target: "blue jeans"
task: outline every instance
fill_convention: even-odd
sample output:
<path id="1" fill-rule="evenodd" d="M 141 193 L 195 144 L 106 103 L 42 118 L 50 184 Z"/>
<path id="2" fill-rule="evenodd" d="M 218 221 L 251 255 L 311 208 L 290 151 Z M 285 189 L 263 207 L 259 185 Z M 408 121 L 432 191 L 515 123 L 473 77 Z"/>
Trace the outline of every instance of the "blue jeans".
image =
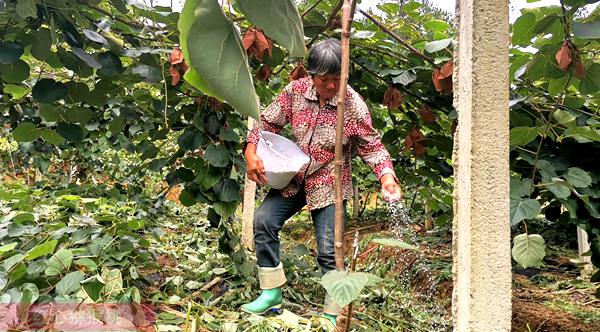
<path id="1" fill-rule="evenodd" d="M 305 194 L 303 190 L 291 197 L 287 198 L 282 197 L 280 190 L 271 189 L 255 213 L 253 225 L 255 246 L 256 254 L 259 267 L 277 267 L 280 263 L 280 246 L 279 233 L 285 221 L 302 209 L 306 204 Z M 335 269 L 335 253 L 334 249 L 335 231 L 335 203 L 323 208 L 310 211 L 315 229 L 317 242 L 317 261 L 323 273 Z M 344 200 L 344 212 L 346 205 Z"/>

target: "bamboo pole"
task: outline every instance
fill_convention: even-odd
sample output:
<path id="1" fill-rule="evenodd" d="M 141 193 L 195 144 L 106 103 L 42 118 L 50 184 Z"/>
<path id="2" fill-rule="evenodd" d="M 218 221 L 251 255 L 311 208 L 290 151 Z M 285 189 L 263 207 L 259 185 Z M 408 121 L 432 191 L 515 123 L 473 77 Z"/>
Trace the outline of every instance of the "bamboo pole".
<path id="1" fill-rule="evenodd" d="M 335 177 L 335 200 L 336 204 L 335 219 L 335 254 L 336 268 L 339 270 L 344 270 L 344 252 L 343 244 L 344 226 L 343 219 L 344 215 L 343 202 L 342 174 L 343 158 L 343 151 L 342 146 L 345 106 L 345 98 L 349 73 L 349 51 L 350 29 L 351 22 L 355 5 L 355 0 L 353 3 L 349 0 L 343 0 L 342 11 L 342 22 L 341 45 L 342 58 L 341 65 L 340 87 L 338 92 L 337 103 L 336 141 L 335 154 L 335 169 L 334 173 Z"/>

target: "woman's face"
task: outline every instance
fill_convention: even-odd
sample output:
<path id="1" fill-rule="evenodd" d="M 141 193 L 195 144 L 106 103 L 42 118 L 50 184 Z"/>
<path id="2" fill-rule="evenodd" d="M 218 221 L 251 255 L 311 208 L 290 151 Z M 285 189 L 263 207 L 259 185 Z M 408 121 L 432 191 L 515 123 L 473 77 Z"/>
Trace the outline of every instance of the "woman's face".
<path id="1" fill-rule="evenodd" d="M 324 99 L 329 99 L 335 96 L 339 89 L 340 78 L 340 74 L 326 74 L 324 75 L 313 75 L 313 82 L 315 86 L 317 94 L 318 94 L 319 98 Z"/>

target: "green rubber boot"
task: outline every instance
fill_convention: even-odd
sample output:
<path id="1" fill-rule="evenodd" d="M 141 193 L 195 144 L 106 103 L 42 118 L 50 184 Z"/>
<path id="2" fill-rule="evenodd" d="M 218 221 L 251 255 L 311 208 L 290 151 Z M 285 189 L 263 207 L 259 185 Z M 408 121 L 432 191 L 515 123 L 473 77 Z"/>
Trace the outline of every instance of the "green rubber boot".
<path id="1" fill-rule="evenodd" d="M 280 309 L 282 302 L 282 292 L 280 287 L 270 289 L 266 289 L 262 291 L 260 296 L 255 300 L 249 303 L 245 304 L 241 306 L 241 310 L 245 312 L 250 313 L 261 315 L 267 312 L 272 309 Z"/>
<path id="2" fill-rule="evenodd" d="M 336 326 L 337 316 L 335 315 L 325 313 L 322 315 L 332 323 L 334 327 Z"/>

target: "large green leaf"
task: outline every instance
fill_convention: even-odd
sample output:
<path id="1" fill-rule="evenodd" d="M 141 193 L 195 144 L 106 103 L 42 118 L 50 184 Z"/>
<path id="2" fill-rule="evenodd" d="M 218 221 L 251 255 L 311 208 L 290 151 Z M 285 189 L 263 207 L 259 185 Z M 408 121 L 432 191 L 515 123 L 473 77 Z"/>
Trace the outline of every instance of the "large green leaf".
<path id="1" fill-rule="evenodd" d="M 229 152 L 224 146 L 211 145 L 207 147 L 205 152 L 204 157 L 208 162 L 211 165 L 215 167 L 226 167 L 230 160 Z"/>
<path id="2" fill-rule="evenodd" d="M 61 249 L 55 253 L 47 262 L 48 267 L 46 268 L 45 273 L 48 276 L 54 276 L 59 274 L 66 269 L 68 269 L 72 263 L 73 255 L 72 251 L 67 249 Z"/>
<path id="3" fill-rule="evenodd" d="M 514 23 L 512 27 L 512 44 L 515 45 L 526 46 L 530 44 L 532 39 L 535 35 L 536 22 L 536 18 L 535 14 L 531 13 L 525 13 L 517 19 Z"/>
<path id="4" fill-rule="evenodd" d="M 96 275 L 82 281 L 81 284 L 86 293 L 93 301 L 97 301 L 100 297 L 103 289 L 105 285 L 103 280 L 100 275 Z"/>
<path id="5" fill-rule="evenodd" d="M 558 68 L 557 63 L 555 59 L 555 55 L 558 50 L 558 46 L 554 45 L 547 45 L 539 49 L 529 64 L 527 68 L 527 77 L 534 81 L 542 79 L 560 78 L 565 74 Z"/>
<path id="6" fill-rule="evenodd" d="M 326 273 L 321 279 L 321 283 L 328 293 L 339 306 L 344 307 L 356 299 L 357 299 L 361 292 L 369 281 L 368 277 L 364 274 L 354 273 L 345 271 L 333 270 Z"/>
<path id="7" fill-rule="evenodd" d="M 86 133 L 82 127 L 76 124 L 70 123 L 60 122 L 57 127 L 56 132 L 69 141 L 75 143 L 81 142 L 85 136 Z"/>
<path id="8" fill-rule="evenodd" d="M 11 64 L 16 62 L 20 58 L 24 51 L 23 45 L 17 42 L 0 42 L 0 64 Z"/>
<path id="9" fill-rule="evenodd" d="M 544 184 L 548 190 L 549 190 L 558 198 L 566 198 L 570 196 L 571 192 L 571 186 L 565 181 L 559 178 L 552 178 L 552 181 Z"/>
<path id="10" fill-rule="evenodd" d="M 240 200 L 240 185 L 235 181 L 227 178 L 221 180 L 214 186 L 214 190 L 220 200 L 224 202 L 232 202 Z"/>
<path id="11" fill-rule="evenodd" d="M 513 239 L 512 257 L 524 268 L 531 267 L 540 267 L 543 263 L 543 259 L 545 255 L 545 243 L 543 238 L 538 234 L 519 234 Z"/>
<path id="12" fill-rule="evenodd" d="M 35 18 L 37 17 L 37 11 L 36 4 L 34 0 L 17 0 L 16 11 L 19 16 L 24 19 L 27 19 L 28 17 Z"/>
<path id="13" fill-rule="evenodd" d="M 584 81 L 583 79 L 579 85 L 579 89 L 582 94 L 592 94 L 600 91 L 600 63 L 593 63 L 592 65 L 586 68 Z"/>
<path id="14" fill-rule="evenodd" d="M 583 23 L 575 22 L 572 23 L 573 34 L 578 38 L 587 39 L 600 39 L 600 21 L 594 21 L 592 22 Z"/>
<path id="15" fill-rule="evenodd" d="M 25 80 L 30 76 L 30 66 L 24 61 L 19 59 L 15 63 L 9 64 L 0 64 L 0 78 L 7 83 L 20 83 Z"/>
<path id="16" fill-rule="evenodd" d="M 432 41 L 425 44 L 424 47 L 427 52 L 432 53 L 442 50 L 448 47 L 452 42 L 452 38 L 446 38 L 448 39 L 444 39 Z"/>
<path id="17" fill-rule="evenodd" d="M 13 132 L 13 138 L 18 142 L 30 142 L 40 137 L 42 132 L 43 128 L 37 128 L 36 125 L 30 122 L 24 122 L 19 125 Z"/>
<path id="18" fill-rule="evenodd" d="M 62 278 L 56 285 L 56 293 L 60 295 L 66 295 L 73 292 L 78 291 L 81 287 L 81 283 L 84 279 L 84 273 L 80 271 L 75 271 L 69 273 Z"/>
<path id="19" fill-rule="evenodd" d="M 510 130 L 510 146 L 523 146 L 529 143 L 543 132 L 543 128 L 537 127 L 515 127 Z"/>
<path id="20" fill-rule="evenodd" d="M 57 244 L 58 240 L 51 240 L 40 244 L 30 250 L 26 253 L 25 258 L 28 262 L 42 256 L 53 253 Z"/>
<path id="21" fill-rule="evenodd" d="M 185 4 L 178 23 L 182 51 L 191 68 L 184 77 L 189 83 L 206 93 L 224 100 L 241 113 L 258 119 L 259 112 L 259 101 L 253 86 L 253 82 L 247 62 L 247 57 L 239 36 L 232 24 L 225 16 L 217 0 L 188 0 Z"/>
<path id="22" fill-rule="evenodd" d="M 295 4 L 294 0 L 237 0 L 236 2 L 247 19 L 253 24 L 263 29 L 266 34 L 274 39 L 281 45 L 288 49 L 292 57 L 304 57 L 306 50 L 304 43 L 304 34 L 302 21 Z"/>
<path id="23" fill-rule="evenodd" d="M 531 199 L 525 199 L 518 197 L 511 197 L 510 207 L 511 223 L 514 226 L 522 220 L 535 218 L 539 213 L 541 208 L 540 204 L 537 200 Z"/>
<path id="24" fill-rule="evenodd" d="M 64 138 L 55 131 L 51 129 L 47 128 L 46 128 L 42 130 L 40 135 L 42 139 L 51 144 L 58 145 L 64 142 Z"/>
<path id="25" fill-rule="evenodd" d="M 563 176 L 569 183 L 575 187 L 582 188 L 588 187 L 592 184 L 592 179 L 589 173 L 577 167 L 570 167 L 567 172 Z"/>
<path id="26" fill-rule="evenodd" d="M 67 92 L 67 88 L 65 84 L 61 82 L 58 82 L 53 79 L 44 78 L 37 81 L 35 85 L 32 90 L 32 95 L 35 100 L 41 103 L 50 104 L 58 100 L 63 98 Z"/>

